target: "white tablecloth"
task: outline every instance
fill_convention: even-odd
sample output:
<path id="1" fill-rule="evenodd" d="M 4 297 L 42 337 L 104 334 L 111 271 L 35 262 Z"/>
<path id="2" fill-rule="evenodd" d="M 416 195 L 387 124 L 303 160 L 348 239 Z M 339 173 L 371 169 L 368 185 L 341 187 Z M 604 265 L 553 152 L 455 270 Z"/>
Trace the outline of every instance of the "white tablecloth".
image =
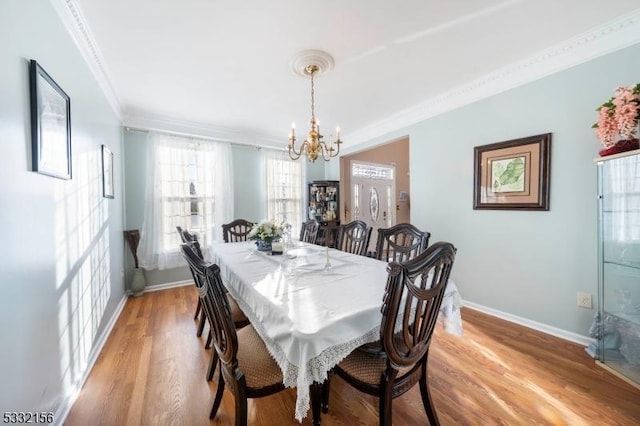
<path id="1" fill-rule="evenodd" d="M 214 244 L 211 259 L 220 266 L 224 282 L 259 334 L 283 372 L 285 387 L 297 387 L 297 396 L 295 417 L 300 421 L 305 417 L 310 405 L 309 387 L 314 381 L 320 383 L 326 379 L 329 370 L 361 344 L 379 340 L 380 310 L 387 278 L 386 263 L 329 248 L 330 270 L 325 270 L 327 255 L 325 247 L 301 244 L 289 253 L 297 256 L 290 260 L 285 256 L 273 256 L 256 251 L 254 242 Z M 453 281 L 449 280 L 441 311 L 445 329 L 450 332 L 462 335 L 462 325 L 460 316 L 461 298 Z"/>

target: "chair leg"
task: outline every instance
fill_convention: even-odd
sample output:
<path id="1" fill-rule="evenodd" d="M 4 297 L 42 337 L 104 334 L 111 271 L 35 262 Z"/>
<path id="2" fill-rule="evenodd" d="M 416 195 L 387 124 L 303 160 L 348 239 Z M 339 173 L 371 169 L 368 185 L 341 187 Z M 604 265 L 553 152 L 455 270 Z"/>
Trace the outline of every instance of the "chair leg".
<path id="1" fill-rule="evenodd" d="M 325 381 L 322 385 L 322 412 L 324 413 L 328 413 L 329 409 L 329 404 L 330 384 L 332 372 L 329 372 Z"/>
<path id="2" fill-rule="evenodd" d="M 310 385 L 310 389 L 311 404 L 313 419 L 313 426 L 320 426 L 321 416 L 321 411 L 323 391 L 323 384 L 315 382 Z"/>
<path id="3" fill-rule="evenodd" d="M 216 393 L 213 405 L 210 414 L 210 419 L 215 418 L 221 402 L 224 391 L 225 385 L 224 379 L 222 373 L 222 369 L 220 366 L 219 373 L 218 384 Z"/>
<path id="4" fill-rule="evenodd" d="M 199 298 L 197 303 L 196 312 L 195 310 L 194 320 L 197 319 L 200 314 L 202 310 L 202 303 L 200 298 Z"/>
<path id="5" fill-rule="evenodd" d="M 247 421 L 248 413 L 246 387 L 242 385 L 237 385 L 235 397 L 235 426 L 247 426 Z"/>
<path id="6" fill-rule="evenodd" d="M 398 372 L 395 370 L 384 372 L 381 378 L 381 386 L 379 398 L 379 422 L 380 426 L 392 426 L 392 404 L 393 396 L 392 398 L 393 385 Z"/>
<path id="7" fill-rule="evenodd" d="M 428 418 L 431 425 L 436 426 L 440 424 L 436 411 L 433 404 L 428 383 L 427 372 L 427 364 L 425 361 L 424 368 L 424 373 L 419 380 L 422 399 L 423 405 Z"/>
<path id="8" fill-rule="evenodd" d="M 205 349 L 209 349 L 211 348 L 212 338 L 212 333 L 210 329 L 208 335 L 207 340 L 205 345 Z"/>
<path id="9" fill-rule="evenodd" d="M 212 351 L 208 370 L 207 375 L 207 381 L 211 381 L 215 372 L 216 366 L 218 363 L 218 357 L 216 349 L 212 349 Z"/>
<path id="10" fill-rule="evenodd" d="M 204 327 L 206 319 L 206 317 L 203 313 L 200 317 L 197 333 L 197 337 L 200 337 L 202 334 Z"/>

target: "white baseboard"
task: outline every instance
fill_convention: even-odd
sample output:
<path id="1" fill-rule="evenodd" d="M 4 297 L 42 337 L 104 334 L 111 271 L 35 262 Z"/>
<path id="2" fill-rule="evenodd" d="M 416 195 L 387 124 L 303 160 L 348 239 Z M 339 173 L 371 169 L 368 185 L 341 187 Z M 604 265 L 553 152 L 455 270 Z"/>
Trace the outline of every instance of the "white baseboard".
<path id="1" fill-rule="evenodd" d="M 528 319 L 507 313 L 491 308 L 471 302 L 464 301 L 463 306 L 492 316 L 496 317 L 548 334 L 576 343 L 586 346 L 595 341 L 595 339 L 554 327 Z"/>
<path id="2" fill-rule="evenodd" d="M 76 385 L 63 399 L 55 413 L 53 425 L 62 425 L 65 421 L 82 388 L 90 374 L 94 365 L 118 319 L 122 312 L 129 295 L 125 293 L 122 297 L 112 315 L 98 339 L 90 354 L 87 364 L 87 367 L 81 379 Z"/>
<path id="3" fill-rule="evenodd" d="M 144 293 L 163 290 L 173 288 L 191 285 L 195 285 L 194 284 L 193 280 L 185 280 L 181 281 L 178 281 L 147 286 L 144 291 Z"/>

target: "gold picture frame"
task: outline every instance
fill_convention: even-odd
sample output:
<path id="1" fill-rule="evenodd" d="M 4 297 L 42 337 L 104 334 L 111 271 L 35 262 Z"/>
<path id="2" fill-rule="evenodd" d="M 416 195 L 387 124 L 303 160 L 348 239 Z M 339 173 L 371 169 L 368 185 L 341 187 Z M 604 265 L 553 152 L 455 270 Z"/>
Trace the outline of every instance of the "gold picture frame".
<path id="1" fill-rule="evenodd" d="M 548 211 L 550 195 L 549 191 L 550 177 L 551 133 L 538 135 L 481 146 L 474 147 L 474 194 L 473 209 L 512 210 L 537 210 Z"/>

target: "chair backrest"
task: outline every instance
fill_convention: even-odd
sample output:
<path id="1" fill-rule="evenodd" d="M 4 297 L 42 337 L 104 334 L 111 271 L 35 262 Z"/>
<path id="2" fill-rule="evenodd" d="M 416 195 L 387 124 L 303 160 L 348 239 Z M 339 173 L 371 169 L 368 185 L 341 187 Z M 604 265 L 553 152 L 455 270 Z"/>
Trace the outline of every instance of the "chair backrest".
<path id="1" fill-rule="evenodd" d="M 226 364 L 227 368 L 237 368 L 237 361 L 238 341 L 229 303 L 220 274 L 220 268 L 215 264 L 208 264 L 197 255 L 189 243 L 182 243 L 181 248 L 182 252 L 194 275 L 196 286 L 211 327 L 212 341 L 215 349 L 223 364 Z"/>
<path id="2" fill-rule="evenodd" d="M 346 224 L 340 225 L 338 229 L 337 240 L 335 248 L 349 253 L 361 255 L 366 255 L 372 230 L 372 227 L 368 226 L 364 221 L 356 220 Z"/>
<path id="3" fill-rule="evenodd" d="M 383 316 L 381 324 L 380 335 L 383 349 L 391 365 L 399 368 L 411 366 L 426 359 L 432 335 L 456 254 L 456 249 L 452 244 L 445 242 L 437 242 L 412 260 L 402 263 L 391 262 L 388 266 L 389 273 L 381 311 Z"/>
<path id="4" fill-rule="evenodd" d="M 429 232 L 421 231 L 416 227 L 408 223 L 402 223 L 388 228 L 379 228 L 375 256 L 378 260 L 382 260 L 388 262 L 405 262 L 412 259 L 421 253 L 427 248 L 430 236 Z"/>
<path id="5" fill-rule="evenodd" d="M 243 219 L 237 219 L 229 223 L 222 225 L 223 233 L 223 238 L 225 243 L 234 242 L 247 241 L 250 232 L 254 225 L 254 223 Z"/>
<path id="6" fill-rule="evenodd" d="M 313 244 L 316 244 L 317 241 L 320 224 L 317 220 L 310 220 L 302 224 L 300 235 L 300 241 Z"/>
<path id="7" fill-rule="evenodd" d="M 202 259 L 204 259 L 203 253 L 202 253 L 200 245 L 196 235 L 192 234 L 188 231 L 184 229 L 179 226 L 175 226 L 183 243 L 194 243 L 193 248 L 198 256 Z"/>

